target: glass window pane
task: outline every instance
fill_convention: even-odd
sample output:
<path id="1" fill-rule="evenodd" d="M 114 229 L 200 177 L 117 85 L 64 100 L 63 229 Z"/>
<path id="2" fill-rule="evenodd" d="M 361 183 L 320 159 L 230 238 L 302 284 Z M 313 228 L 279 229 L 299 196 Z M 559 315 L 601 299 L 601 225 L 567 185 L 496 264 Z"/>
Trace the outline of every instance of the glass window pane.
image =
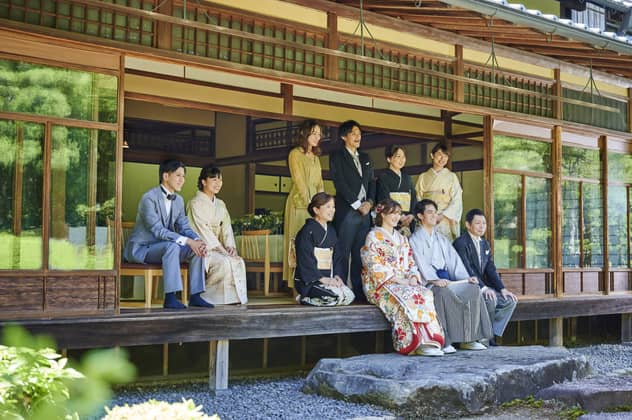
<path id="1" fill-rule="evenodd" d="M 520 238 L 521 197 L 521 193 L 522 185 L 521 176 L 495 173 L 494 178 L 494 256 L 496 264 L 499 268 L 516 268 L 521 266 L 522 247 Z"/>
<path id="2" fill-rule="evenodd" d="M 494 135 L 493 152 L 494 167 L 516 170 L 532 171 L 550 173 L 551 144 L 544 142 L 500 135 Z"/>
<path id="3" fill-rule="evenodd" d="M 44 137 L 44 126 L 40 124 L 0 120 L 0 176 L 3 181 L 0 185 L 0 194 L 3 199 L 0 202 L 0 269 L 20 270 L 29 269 L 40 269 L 42 265 L 42 193 L 43 185 L 42 164 Z"/>
<path id="4" fill-rule="evenodd" d="M 601 185 L 593 184 L 583 184 L 583 204 L 584 226 L 584 267 L 603 267 L 603 254 L 602 201 Z"/>
<path id="5" fill-rule="evenodd" d="M 562 172 L 563 176 L 568 176 L 580 178 L 597 179 L 601 179 L 601 166 L 599 150 L 593 150 L 567 146 L 562 146 Z"/>
<path id="6" fill-rule="evenodd" d="M 627 214 L 628 210 L 627 205 L 627 190 L 625 186 L 608 186 L 608 234 L 609 262 L 611 267 L 626 267 L 628 259 L 628 229 Z"/>
<path id="7" fill-rule="evenodd" d="M 551 234 L 550 211 L 550 179 L 538 178 L 526 177 L 526 268 L 545 268 L 550 266 L 549 259 Z"/>
<path id="8" fill-rule="evenodd" d="M 117 119 L 117 78 L 114 76 L 30 63 L 0 59 L 0 111 L 20 112 L 67 118 L 115 123 Z"/>
<path id="9" fill-rule="evenodd" d="M 570 181 L 565 181 L 562 185 L 562 246 L 563 266 L 568 267 L 580 267 L 580 244 L 581 240 L 580 235 L 580 216 L 579 183 Z"/>
<path id="10" fill-rule="evenodd" d="M 115 155 L 116 133 L 111 131 L 54 126 L 52 131 L 51 208 L 50 269 L 113 269 L 112 221 L 114 217 L 115 201 Z"/>
<path id="11" fill-rule="evenodd" d="M 614 181 L 632 183 L 632 155 L 612 152 L 608 152 L 608 177 L 609 181 Z"/>

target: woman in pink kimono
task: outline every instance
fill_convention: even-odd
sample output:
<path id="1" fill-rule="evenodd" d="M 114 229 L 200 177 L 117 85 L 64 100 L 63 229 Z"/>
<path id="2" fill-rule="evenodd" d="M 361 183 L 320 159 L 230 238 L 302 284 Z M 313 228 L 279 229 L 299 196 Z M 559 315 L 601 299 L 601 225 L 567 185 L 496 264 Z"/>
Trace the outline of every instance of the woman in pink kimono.
<path id="1" fill-rule="evenodd" d="M 422 286 L 422 279 L 416 267 L 408 240 L 395 229 L 401 216 L 401 206 L 390 198 L 380 202 L 376 207 L 376 227 L 368 234 L 361 254 L 363 265 L 362 279 L 365 293 L 369 302 L 379 307 L 392 325 L 392 336 L 394 349 L 401 354 L 415 354 L 429 356 L 438 356 L 443 355 L 442 349 L 444 341 L 443 332 L 436 315 L 432 292 Z"/>

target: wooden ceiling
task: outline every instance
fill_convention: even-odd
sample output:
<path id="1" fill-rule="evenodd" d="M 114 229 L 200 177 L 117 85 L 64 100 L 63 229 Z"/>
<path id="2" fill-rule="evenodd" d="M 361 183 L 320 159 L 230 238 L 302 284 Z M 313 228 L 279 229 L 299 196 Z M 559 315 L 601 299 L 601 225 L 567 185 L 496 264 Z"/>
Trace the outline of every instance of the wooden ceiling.
<path id="1" fill-rule="evenodd" d="M 588 67 L 592 64 L 594 69 L 632 79 L 632 56 L 596 47 L 590 44 L 549 33 L 544 33 L 539 30 L 497 18 L 493 18 L 474 11 L 449 5 L 435 0 L 363 0 L 365 10 L 385 15 L 473 38 L 489 42 L 493 39 L 496 44 L 523 50 Z M 360 0 L 334 0 L 338 3 L 359 8 Z M 605 36 L 604 44 L 608 43 Z"/>

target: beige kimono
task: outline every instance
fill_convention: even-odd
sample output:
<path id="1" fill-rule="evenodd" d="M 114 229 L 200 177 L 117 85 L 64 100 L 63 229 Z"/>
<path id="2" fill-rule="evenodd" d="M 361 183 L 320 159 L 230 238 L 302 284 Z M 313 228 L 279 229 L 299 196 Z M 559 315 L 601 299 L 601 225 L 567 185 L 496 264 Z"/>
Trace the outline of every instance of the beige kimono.
<path id="1" fill-rule="evenodd" d="M 247 290 L 245 266 L 242 257 L 232 257 L 215 249 L 220 246 L 224 248 L 235 247 L 235 243 L 230 216 L 223 201 L 216 197 L 212 201 L 204 192 L 198 191 L 195 197 L 188 202 L 187 213 L 192 229 L 196 231 L 200 237 L 207 245 L 208 254 L 205 260 L 206 266 L 206 291 L 201 294 L 202 298 L 215 304 L 247 303 Z"/>
<path id="2" fill-rule="evenodd" d="M 437 172 L 432 168 L 419 176 L 416 186 L 417 200 L 428 199 L 434 200 L 438 207 L 438 213 L 444 216 L 440 222 L 435 229 L 452 241 L 460 235 L 460 222 L 463 210 L 462 197 L 462 189 L 456 175 L 448 169 L 444 168 Z"/>

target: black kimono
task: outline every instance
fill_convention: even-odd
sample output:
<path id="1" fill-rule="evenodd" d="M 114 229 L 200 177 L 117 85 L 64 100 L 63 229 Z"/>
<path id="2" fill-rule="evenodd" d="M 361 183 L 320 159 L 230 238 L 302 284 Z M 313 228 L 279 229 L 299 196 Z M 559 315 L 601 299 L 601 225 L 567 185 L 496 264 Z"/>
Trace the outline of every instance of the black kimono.
<path id="1" fill-rule="evenodd" d="M 390 169 L 387 169 L 379 175 L 376 185 L 377 190 L 376 195 L 378 203 L 384 199 L 391 198 L 399 202 L 402 207 L 402 214 L 411 214 L 414 210 L 417 200 L 415 189 L 410 176 L 402 171 L 401 173 L 401 177 Z M 410 195 L 410 203 L 409 208 L 405 208 L 405 204 L 398 200 L 396 196 L 391 196 L 391 193 L 406 193 Z M 411 234 L 401 230 L 406 228 L 397 227 L 399 231 L 407 237 Z M 414 231 L 415 222 L 413 220 L 409 227 L 410 232 Z"/>
<path id="2" fill-rule="evenodd" d="M 336 249 L 337 239 L 336 230 L 329 224 L 326 231 L 321 224 L 314 219 L 307 219 L 305 224 L 298 232 L 295 239 L 296 256 L 295 287 L 299 295 L 297 299 L 302 304 L 318 306 L 325 306 L 346 305 L 352 302 L 354 298 L 353 292 L 347 287 L 333 287 L 319 282 L 322 277 L 332 278 L 337 275 L 342 279 L 346 278 L 342 255 Z M 330 255 L 328 268 L 322 265 L 326 258 L 321 260 L 321 268 L 319 269 L 317 256 Z"/>

